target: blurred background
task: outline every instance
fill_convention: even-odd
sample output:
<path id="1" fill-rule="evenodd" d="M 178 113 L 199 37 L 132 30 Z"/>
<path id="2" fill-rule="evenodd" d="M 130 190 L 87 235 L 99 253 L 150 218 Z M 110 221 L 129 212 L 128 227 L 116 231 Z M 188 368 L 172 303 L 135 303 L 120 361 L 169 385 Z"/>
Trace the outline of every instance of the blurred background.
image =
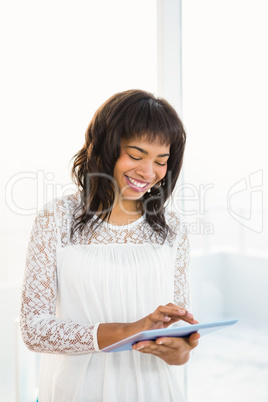
<path id="1" fill-rule="evenodd" d="M 16 319 L 18 315 L 21 282 L 24 270 L 26 248 L 34 216 L 48 200 L 76 191 L 70 179 L 71 157 L 83 146 L 85 130 L 95 111 L 105 100 L 116 92 L 133 88 L 143 89 L 165 98 L 176 108 L 184 123 L 187 134 L 187 146 L 182 174 L 170 205 L 180 213 L 189 231 L 192 254 L 191 264 L 192 308 L 200 322 L 233 318 L 240 319 L 235 326 L 204 337 L 183 373 L 183 387 L 187 402 L 224 401 L 264 402 L 268 400 L 268 255 L 267 251 L 268 237 L 268 185 L 267 139 L 268 131 L 268 57 L 267 50 L 268 28 L 268 4 L 266 0 L 106 0 L 98 2 L 92 0 L 56 1 L 11 0 L 0 2 L 1 104 L 1 221 L 0 234 L 1 254 L 0 283 L 0 398 L 6 402 L 36 401 L 39 356 L 23 348 Z"/>

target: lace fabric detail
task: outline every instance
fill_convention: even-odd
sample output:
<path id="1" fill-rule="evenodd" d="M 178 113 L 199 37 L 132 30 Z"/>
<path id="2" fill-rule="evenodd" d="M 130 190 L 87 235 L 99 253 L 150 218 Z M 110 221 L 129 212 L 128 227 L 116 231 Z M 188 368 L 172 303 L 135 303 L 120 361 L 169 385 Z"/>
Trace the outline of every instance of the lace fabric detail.
<path id="1" fill-rule="evenodd" d="M 57 287 L 57 275 L 56 252 L 57 247 L 65 247 L 70 245 L 70 231 L 72 220 L 72 214 L 79 202 L 79 194 L 77 193 L 53 201 L 47 204 L 43 211 L 39 213 L 34 222 L 27 251 L 26 264 L 23 287 L 20 319 L 22 335 L 26 346 L 33 351 L 41 352 L 69 354 L 69 355 L 86 353 L 98 350 L 96 335 L 98 324 L 94 323 L 88 325 L 71 321 L 64 321 L 56 317 Z M 82 235 L 75 233 L 71 244 L 87 245 L 92 244 L 141 244 L 148 243 L 159 245 L 163 242 L 153 234 L 151 229 L 144 219 L 140 219 L 135 223 L 123 226 L 115 226 L 104 223 L 91 234 L 83 233 Z M 172 212 L 166 212 L 166 219 L 176 236 L 170 234 L 164 243 L 173 248 L 176 247 L 175 271 L 174 278 L 174 303 L 188 310 L 189 306 L 189 244 L 187 233 L 182 226 L 176 214 Z"/>
<path id="2" fill-rule="evenodd" d="M 174 276 L 174 303 L 179 306 L 186 309 L 186 310 L 190 310 L 190 292 L 189 273 L 190 251 L 189 241 L 186 230 L 177 246 L 177 251 L 176 256 Z"/>

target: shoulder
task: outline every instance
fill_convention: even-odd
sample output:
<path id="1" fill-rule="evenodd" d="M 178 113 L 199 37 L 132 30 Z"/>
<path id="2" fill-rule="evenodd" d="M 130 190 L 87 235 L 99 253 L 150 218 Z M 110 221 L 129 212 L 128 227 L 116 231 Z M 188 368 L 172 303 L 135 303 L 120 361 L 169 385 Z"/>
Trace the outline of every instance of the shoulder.
<path id="1" fill-rule="evenodd" d="M 60 221 L 68 218 L 72 216 L 74 211 L 75 211 L 79 204 L 79 194 L 77 191 L 76 193 L 56 198 L 46 203 L 43 208 L 39 211 L 37 215 L 36 220 L 42 221 L 46 220 L 55 221 Z"/>
<path id="2" fill-rule="evenodd" d="M 62 242 L 62 244 L 68 243 L 68 237 L 70 225 L 73 215 L 76 209 L 79 204 L 79 198 L 78 193 L 74 193 L 76 194 L 67 195 L 60 197 L 54 199 L 46 203 L 42 209 L 38 213 L 34 221 L 32 229 L 32 237 L 39 238 L 44 238 L 50 241 L 56 238 Z"/>

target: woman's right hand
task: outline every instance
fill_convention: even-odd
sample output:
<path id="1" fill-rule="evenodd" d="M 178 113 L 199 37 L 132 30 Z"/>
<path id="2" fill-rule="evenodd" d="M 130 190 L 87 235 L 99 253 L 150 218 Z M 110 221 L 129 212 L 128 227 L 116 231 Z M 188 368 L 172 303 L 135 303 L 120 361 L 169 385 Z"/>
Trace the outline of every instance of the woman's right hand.
<path id="1" fill-rule="evenodd" d="M 137 322 L 133 323 L 133 327 L 135 327 L 139 330 L 135 331 L 138 332 L 142 331 L 157 329 L 166 328 L 172 324 L 181 320 L 182 320 L 190 324 L 195 324 L 199 322 L 193 318 L 193 314 L 182 308 L 174 304 L 170 303 L 163 306 L 159 306 L 155 311 Z"/>
<path id="2" fill-rule="evenodd" d="M 98 330 L 98 340 L 99 348 L 103 350 L 103 348 L 142 331 L 165 328 L 178 321 L 182 320 L 190 324 L 195 324 L 199 322 L 194 319 L 193 315 L 186 310 L 174 304 L 170 303 L 163 306 L 159 306 L 154 312 L 143 318 L 133 323 L 108 323 L 100 324 Z"/>

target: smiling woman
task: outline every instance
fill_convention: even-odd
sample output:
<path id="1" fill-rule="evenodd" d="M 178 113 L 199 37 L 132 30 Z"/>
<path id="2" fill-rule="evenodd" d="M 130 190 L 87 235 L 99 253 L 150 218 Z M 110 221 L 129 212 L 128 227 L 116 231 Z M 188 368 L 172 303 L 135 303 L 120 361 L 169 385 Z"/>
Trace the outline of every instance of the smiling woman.
<path id="1" fill-rule="evenodd" d="M 98 109 L 86 132 L 85 146 L 74 157 L 73 175 L 78 185 L 77 193 L 57 199 L 47 205 L 36 218 L 29 244 L 21 311 L 21 325 L 24 341 L 31 350 L 42 352 L 39 402 L 90 401 L 114 402 L 123 401 L 148 401 L 179 402 L 183 400 L 179 387 L 177 366 L 187 362 L 192 349 L 197 346 L 199 336 L 196 332 L 188 338 L 160 338 L 155 341 L 143 341 L 132 346 L 134 350 L 107 354 L 101 351 L 105 347 L 141 331 L 167 327 L 180 320 L 193 324 L 197 322 L 189 310 L 189 283 L 188 278 L 189 250 L 188 237 L 177 215 L 165 210 L 165 202 L 171 194 L 180 173 L 185 143 L 185 133 L 181 122 L 175 111 L 165 100 L 156 98 L 152 94 L 138 90 L 129 90 L 115 95 Z"/>
<path id="2" fill-rule="evenodd" d="M 73 168 L 73 177 L 80 188 L 83 202 L 82 211 L 75 219 L 72 229 L 72 235 L 75 230 L 82 230 L 89 221 L 91 230 L 103 220 L 107 221 L 119 211 L 120 219 L 133 218 L 133 214 L 145 214 L 146 221 L 164 240 L 169 230 L 164 215 L 164 204 L 171 194 L 175 186 L 181 169 L 186 139 L 186 135 L 182 123 L 173 107 L 166 100 L 158 98 L 147 92 L 139 90 L 129 90 L 114 95 L 110 98 L 98 109 L 89 125 L 85 135 L 85 143 L 83 147 L 75 156 Z M 131 203 L 124 199 L 123 194 L 134 197 Z M 146 187 L 141 192 L 144 182 Z M 124 192 L 114 191 L 119 188 Z M 128 212 L 124 214 L 125 205 Z"/>

